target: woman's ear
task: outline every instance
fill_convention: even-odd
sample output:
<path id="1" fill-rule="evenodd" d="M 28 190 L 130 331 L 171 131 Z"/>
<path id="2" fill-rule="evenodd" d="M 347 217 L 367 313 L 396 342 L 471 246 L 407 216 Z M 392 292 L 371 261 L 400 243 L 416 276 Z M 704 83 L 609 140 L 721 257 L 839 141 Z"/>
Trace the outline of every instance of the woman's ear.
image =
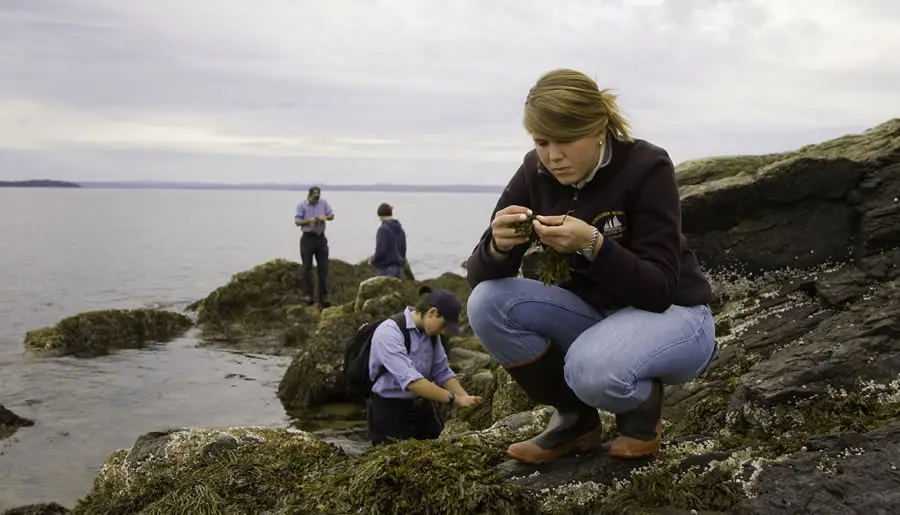
<path id="1" fill-rule="evenodd" d="M 436 307 L 430 307 L 426 313 L 432 315 L 430 316 L 439 317 L 440 315 Z"/>

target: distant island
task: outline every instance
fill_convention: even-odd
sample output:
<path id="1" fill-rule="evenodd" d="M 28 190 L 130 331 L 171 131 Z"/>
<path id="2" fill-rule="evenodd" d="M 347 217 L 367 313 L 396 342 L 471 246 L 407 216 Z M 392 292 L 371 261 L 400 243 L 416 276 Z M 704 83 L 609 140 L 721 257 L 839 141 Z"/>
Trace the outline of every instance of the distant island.
<path id="1" fill-rule="evenodd" d="M 33 188 L 81 188 L 82 186 L 76 183 L 70 182 L 42 179 L 38 179 L 36 180 L 10 181 L 0 181 L 0 187 L 10 187 Z"/>
<path id="2" fill-rule="evenodd" d="M 248 190 L 289 191 L 306 191 L 312 184 L 252 183 L 237 184 L 202 182 L 136 181 L 80 181 L 74 186 L 89 189 L 154 189 L 209 190 Z M 412 185 L 390 184 L 348 185 L 331 185 L 320 183 L 315 183 L 325 191 L 359 191 L 441 193 L 498 193 L 503 191 L 504 185 Z"/>

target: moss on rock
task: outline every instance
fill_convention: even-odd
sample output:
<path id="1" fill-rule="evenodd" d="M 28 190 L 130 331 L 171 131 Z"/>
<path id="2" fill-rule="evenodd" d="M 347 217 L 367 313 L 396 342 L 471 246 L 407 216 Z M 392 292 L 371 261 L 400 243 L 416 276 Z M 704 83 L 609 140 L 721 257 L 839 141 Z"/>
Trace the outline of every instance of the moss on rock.
<path id="1" fill-rule="evenodd" d="M 516 413 L 533 409 L 535 404 L 518 385 L 504 368 L 498 367 L 495 373 L 497 383 L 497 387 L 492 396 L 492 413 L 491 417 L 493 421 L 501 420 L 505 417 Z"/>
<path id="2" fill-rule="evenodd" d="M 30 331 L 25 335 L 24 344 L 27 349 L 37 351 L 47 351 L 64 355 L 74 355 L 84 357 L 104 355 L 115 349 L 141 348 L 150 343 L 167 341 L 184 333 L 192 326 L 191 319 L 182 314 L 168 311 L 152 309 L 112 309 L 81 313 L 62 319 L 53 326 Z"/>
<path id="3" fill-rule="evenodd" d="M 787 160 L 804 158 L 827 159 L 850 159 L 856 161 L 873 161 L 886 157 L 890 150 L 900 146 L 900 119 L 892 119 L 859 134 L 850 134 L 815 144 L 807 145 L 792 151 L 762 155 L 742 155 L 713 157 L 691 160 L 680 163 L 676 168 L 676 176 L 680 186 L 696 186 L 720 180 L 753 175 L 765 168 Z"/>
<path id="4" fill-rule="evenodd" d="M 313 331 L 318 319 L 319 307 L 305 305 L 302 266 L 298 263 L 282 259 L 275 259 L 234 275 L 229 282 L 210 293 L 207 297 L 192 304 L 187 308 L 196 312 L 203 339 L 210 342 L 256 346 L 295 347 L 305 342 Z M 352 302 L 356 295 L 359 283 L 372 276 L 374 271 L 366 265 L 353 265 L 332 258 L 329 262 L 329 288 L 330 300 L 336 304 Z"/>
<path id="5" fill-rule="evenodd" d="M 346 458 L 343 452 L 304 432 L 267 428 L 236 428 L 225 430 L 209 430 L 187 429 L 152 433 L 142 436 L 131 450 L 123 449 L 114 452 L 104 464 L 95 479 L 91 492 L 72 509 L 74 515 L 123 515 L 139 513 L 143 515 L 269 513 L 297 513 L 296 506 L 301 503 L 300 490 L 305 483 L 318 480 Z"/>

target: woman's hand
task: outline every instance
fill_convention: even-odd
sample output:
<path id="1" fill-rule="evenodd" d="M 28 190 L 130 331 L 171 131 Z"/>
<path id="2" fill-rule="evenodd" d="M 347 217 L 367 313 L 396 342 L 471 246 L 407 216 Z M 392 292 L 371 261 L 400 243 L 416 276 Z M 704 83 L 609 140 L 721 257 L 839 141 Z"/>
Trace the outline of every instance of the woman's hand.
<path id="1" fill-rule="evenodd" d="M 494 219 L 491 223 L 492 236 L 495 244 L 502 252 L 510 252 L 514 247 L 528 242 L 527 236 L 523 236 L 516 233 L 515 225 L 527 220 L 533 214 L 530 209 L 521 206 L 511 205 L 495 213 Z"/>
<path id="2" fill-rule="evenodd" d="M 562 253 L 573 253 L 583 249 L 589 245 L 593 237 L 594 227 L 583 221 L 570 215 L 544 216 L 538 215 L 533 222 L 535 232 L 539 237 L 541 242 Z M 602 239 L 602 233 L 598 241 L 598 247 Z"/>

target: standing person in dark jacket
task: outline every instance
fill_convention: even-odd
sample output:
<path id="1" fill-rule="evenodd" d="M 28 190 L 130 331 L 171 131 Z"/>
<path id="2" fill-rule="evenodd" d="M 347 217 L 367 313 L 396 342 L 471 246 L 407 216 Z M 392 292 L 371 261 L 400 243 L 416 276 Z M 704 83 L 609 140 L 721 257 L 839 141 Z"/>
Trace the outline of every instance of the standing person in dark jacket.
<path id="1" fill-rule="evenodd" d="M 303 277 L 306 302 L 310 305 L 314 303 L 314 286 L 312 278 L 312 262 L 315 257 L 317 269 L 319 293 L 319 303 L 324 307 L 330 306 L 328 298 L 327 280 L 329 247 L 325 232 L 326 223 L 334 220 L 334 213 L 327 200 L 321 198 L 321 192 L 319 187 L 315 186 L 309 189 L 307 198 L 296 207 L 295 216 L 295 225 L 301 227 L 300 251 L 303 270 Z"/>
<path id="2" fill-rule="evenodd" d="M 535 402 L 555 407 L 555 412 L 543 434 L 509 446 L 508 456 L 530 464 L 544 463 L 573 451 L 585 451 L 602 443 L 598 408 L 616 415 L 617 434 L 608 450 L 616 458 L 639 458 L 654 454 L 661 444 L 663 384 L 683 383 L 695 377 L 707 367 L 715 353 L 714 321 L 710 310 L 711 289 L 681 231 L 680 199 L 673 164 L 665 150 L 632 136 L 613 95 L 581 72 L 555 69 L 541 77 L 527 95 L 523 123 L 535 143 L 499 198 L 491 223 L 467 262 L 468 281 L 474 288 L 468 301 L 469 323 L 482 343 Z M 568 277 L 548 287 L 536 280 L 515 277 L 528 246 L 526 237 L 512 227 L 534 216 L 532 228 L 542 244 L 559 252 L 567 262 Z"/>
<path id="3" fill-rule="evenodd" d="M 376 268 L 376 275 L 402 278 L 404 265 L 406 261 L 406 234 L 400 222 L 392 217 L 393 206 L 383 202 L 377 209 L 377 214 L 382 222 L 376 234 L 376 249 L 369 262 Z"/>

